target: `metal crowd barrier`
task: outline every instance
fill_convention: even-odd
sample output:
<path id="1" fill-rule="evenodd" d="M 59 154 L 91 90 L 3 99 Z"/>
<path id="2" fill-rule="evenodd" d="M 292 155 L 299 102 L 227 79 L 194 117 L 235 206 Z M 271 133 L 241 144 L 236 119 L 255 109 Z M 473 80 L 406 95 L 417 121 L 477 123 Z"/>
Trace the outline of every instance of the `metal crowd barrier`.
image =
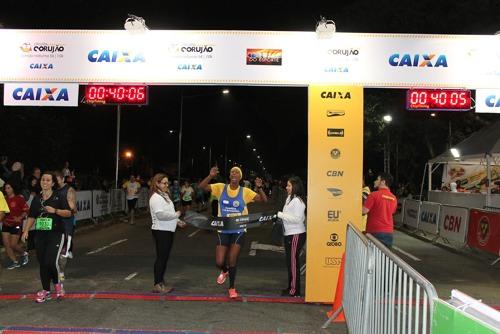
<path id="1" fill-rule="evenodd" d="M 363 235 L 355 226 L 348 224 L 347 229 L 342 306 L 323 326 L 324 329 L 343 309 L 349 333 L 354 334 L 394 334 L 431 333 L 431 319 L 434 301 L 438 296 L 432 284 L 405 262 L 394 254 L 374 237 L 369 234 Z"/>

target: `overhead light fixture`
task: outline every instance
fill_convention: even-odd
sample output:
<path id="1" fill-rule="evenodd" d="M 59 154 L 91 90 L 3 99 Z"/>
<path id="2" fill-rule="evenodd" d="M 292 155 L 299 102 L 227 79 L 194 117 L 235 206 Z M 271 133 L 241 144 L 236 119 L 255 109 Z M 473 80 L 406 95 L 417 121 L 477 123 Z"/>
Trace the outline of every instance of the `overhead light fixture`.
<path id="1" fill-rule="evenodd" d="M 316 27 L 316 32 L 318 39 L 326 39 L 331 38 L 336 31 L 336 26 L 333 20 L 328 20 L 324 17 L 320 15 L 320 20 L 317 22 Z"/>
<path id="2" fill-rule="evenodd" d="M 124 27 L 127 31 L 132 32 L 143 32 L 148 30 L 150 29 L 146 26 L 145 21 L 143 18 L 132 14 L 128 14 L 128 18 L 126 20 L 124 24 Z"/>
<path id="3" fill-rule="evenodd" d="M 450 151 L 453 157 L 457 159 L 460 158 L 460 154 L 459 150 L 455 148 L 451 148 Z"/>
<path id="4" fill-rule="evenodd" d="M 383 116 L 383 118 L 384 122 L 389 123 L 392 121 L 392 116 L 390 115 L 387 115 Z"/>
<path id="5" fill-rule="evenodd" d="M 229 94 L 230 92 L 230 90 L 228 89 L 223 89 L 222 92 L 222 94 Z"/>
<path id="6" fill-rule="evenodd" d="M 431 113 L 430 116 L 432 117 L 436 117 L 436 113 Z"/>

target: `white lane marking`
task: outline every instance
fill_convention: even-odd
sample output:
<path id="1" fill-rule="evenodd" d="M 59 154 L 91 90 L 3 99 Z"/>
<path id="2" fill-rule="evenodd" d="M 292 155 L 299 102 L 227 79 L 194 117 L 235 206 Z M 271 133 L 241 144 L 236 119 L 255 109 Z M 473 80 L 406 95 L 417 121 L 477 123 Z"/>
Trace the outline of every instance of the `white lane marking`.
<path id="1" fill-rule="evenodd" d="M 126 241 L 129 239 L 123 239 L 114 242 L 106 246 L 101 247 L 97 249 L 86 253 L 86 255 L 89 255 L 97 253 L 108 248 Z"/>
<path id="2" fill-rule="evenodd" d="M 201 231 L 201 229 L 199 229 L 195 231 L 188 235 L 188 238 L 190 238 L 197 234 L 197 233 Z"/>
<path id="3" fill-rule="evenodd" d="M 131 274 L 126 277 L 125 280 L 130 280 L 139 274 L 136 272 L 135 272 Z"/>
<path id="4" fill-rule="evenodd" d="M 392 248 L 412 259 L 415 261 L 420 261 L 422 260 L 417 257 L 399 248 L 400 247 L 393 246 Z"/>

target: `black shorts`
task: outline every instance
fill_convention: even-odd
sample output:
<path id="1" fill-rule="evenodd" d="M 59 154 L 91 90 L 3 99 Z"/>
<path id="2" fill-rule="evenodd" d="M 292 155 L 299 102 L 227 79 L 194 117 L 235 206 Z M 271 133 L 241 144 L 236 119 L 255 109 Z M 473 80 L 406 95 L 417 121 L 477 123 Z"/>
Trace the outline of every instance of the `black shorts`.
<path id="1" fill-rule="evenodd" d="M 2 232 L 5 233 L 9 233 L 13 235 L 17 235 L 21 234 L 21 226 L 7 226 L 6 224 L 2 224 Z"/>
<path id="2" fill-rule="evenodd" d="M 241 246 L 243 248 L 245 241 L 245 237 L 246 233 L 245 232 L 235 233 L 222 233 L 218 232 L 217 235 L 218 238 L 217 243 L 218 246 L 224 246 L 228 247 L 233 244 L 237 244 Z"/>
<path id="3" fill-rule="evenodd" d="M 181 203 L 182 201 L 182 206 L 188 206 L 192 205 L 192 200 L 188 201 L 187 201 L 182 200 Z"/>
<path id="4" fill-rule="evenodd" d="M 131 210 L 135 210 L 137 202 L 137 198 L 133 199 L 128 199 L 127 202 L 128 211 L 130 212 Z"/>

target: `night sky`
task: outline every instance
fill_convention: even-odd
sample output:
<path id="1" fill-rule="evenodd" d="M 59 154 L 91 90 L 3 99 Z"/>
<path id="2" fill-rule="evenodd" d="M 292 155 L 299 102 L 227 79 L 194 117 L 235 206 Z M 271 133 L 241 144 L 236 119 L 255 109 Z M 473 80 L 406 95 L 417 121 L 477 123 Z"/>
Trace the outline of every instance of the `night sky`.
<path id="1" fill-rule="evenodd" d="M 19 1 L 3 0 L 0 21 L 6 29 L 122 29 L 128 13 L 144 17 L 150 29 L 186 30 L 252 30 L 313 31 L 320 14 L 336 22 L 338 32 L 469 34 L 493 34 L 500 29 L 500 0 L 414 1 L 320 1 L 279 1 L 257 2 L 217 1 L 190 2 L 128 1 Z M 135 152 L 135 169 L 152 168 L 156 170 L 176 166 L 181 94 L 202 96 L 184 99 L 183 161 L 186 175 L 203 176 L 208 173 L 210 146 L 212 149 L 212 161 L 223 167 L 226 143 L 228 159 L 244 164 L 244 168 L 257 169 L 259 160 L 251 150 L 255 148 L 269 171 L 276 176 L 289 173 L 295 173 L 305 177 L 307 168 L 307 88 L 251 87 L 230 87 L 230 96 L 222 96 L 219 92 L 224 87 L 154 86 L 150 88 L 150 99 L 148 107 L 123 107 L 121 139 L 122 149 L 129 148 Z M 0 130 L 4 136 L 17 136 L 20 148 L 15 152 L 0 142 L 0 155 L 7 154 L 12 158 L 24 161 L 27 166 L 40 165 L 44 168 L 54 168 L 68 159 L 79 172 L 89 173 L 98 168 L 100 173 L 113 178 L 116 118 L 115 107 L 96 107 L 81 105 L 77 108 L 33 108 L 5 107 L 0 104 Z M 65 145 L 50 147 L 46 142 L 42 148 L 37 144 L 40 133 L 39 124 L 44 121 L 60 124 L 61 131 L 54 131 L 45 135 L 63 139 Z M 386 91 L 371 89 L 365 91 L 365 95 L 389 94 L 393 104 L 388 107 L 398 114 L 396 118 L 416 117 L 405 112 L 402 91 Z M 381 165 L 380 151 L 369 150 L 365 146 L 365 163 L 377 170 Z M 52 158 L 46 160 L 44 150 L 49 150 Z M 252 136 L 251 141 L 244 138 L 248 133 Z M 376 146 L 369 142 L 368 148 Z"/>

